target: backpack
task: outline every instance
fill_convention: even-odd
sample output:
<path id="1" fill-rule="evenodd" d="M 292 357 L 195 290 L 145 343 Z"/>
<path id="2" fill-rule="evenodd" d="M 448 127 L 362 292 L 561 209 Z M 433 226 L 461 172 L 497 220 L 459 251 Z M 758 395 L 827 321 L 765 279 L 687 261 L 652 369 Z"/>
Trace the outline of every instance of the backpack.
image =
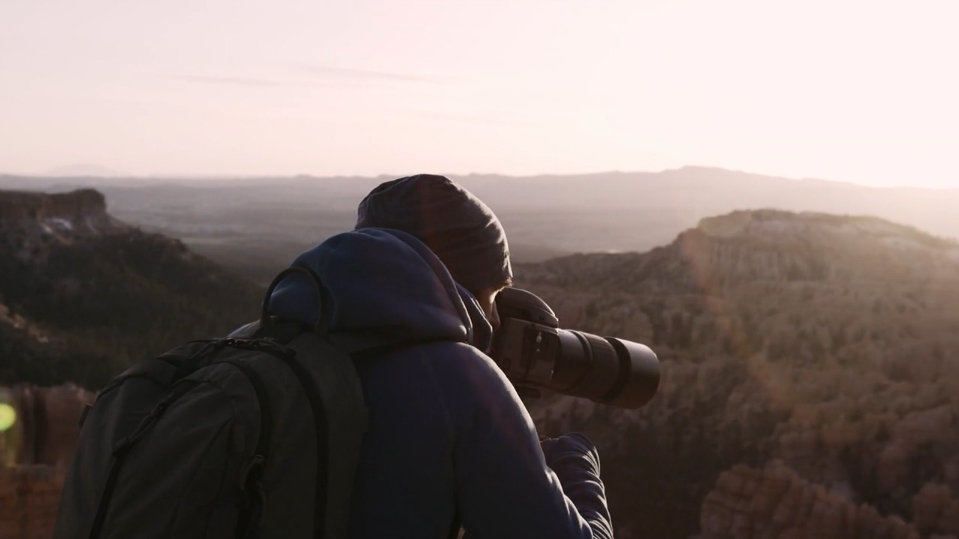
<path id="1" fill-rule="evenodd" d="M 85 413 L 72 465 L 65 483 L 54 532 L 54 538 L 222 538 L 233 537 L 332 538 L 346 536 L 357 455 L 367 422 L 360 381 L 351 357 L 331 343 L 323 327 L 309 328 L 276 319 L 268 313 L 268 300 L 281 279 L 295 272 L 308 274 L 322 303 L 322 285 L 310 270 L 295 266 L 282 271 L 268 287 L 259 322 L 245 327 L 239 337 L 192 341 L 130 367 L 105 387 Z"/>

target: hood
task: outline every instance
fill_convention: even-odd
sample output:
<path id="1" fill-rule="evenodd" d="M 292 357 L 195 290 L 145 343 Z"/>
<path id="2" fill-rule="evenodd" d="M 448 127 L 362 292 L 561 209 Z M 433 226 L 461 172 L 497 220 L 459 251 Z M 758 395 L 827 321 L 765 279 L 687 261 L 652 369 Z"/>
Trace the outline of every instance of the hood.
<path id="1" fill-rule="evenodd" d="M 276 287 L 269 300 L 269 312 L 314 326 L 322 303 L 323 320 L 333 339 L 363 344 L 352 349 L 393 343 L 438 340 L 449 340 L 469 343 L 485 351 L 490 341 L 491 327 L 473 295 L 455 282 L 439 258 L 422 242 L 410 234 L 395 229 L 365 228 L 334 236 L 297 257 L 292 265 L 306 267 L 319 278 L 323 289 L 322 302 L 317 301 L 315 288 L 305 275 L 293 274 L 283 279 Z"/>

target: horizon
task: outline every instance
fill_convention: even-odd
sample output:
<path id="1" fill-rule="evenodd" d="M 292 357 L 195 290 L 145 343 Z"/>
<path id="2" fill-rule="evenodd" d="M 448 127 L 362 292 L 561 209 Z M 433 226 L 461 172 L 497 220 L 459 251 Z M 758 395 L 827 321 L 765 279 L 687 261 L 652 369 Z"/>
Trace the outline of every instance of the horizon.
<path id="1" fill-rule="evenodd" d="M 457 177 L 475 174 L 530 176 L 675 169 L 691 163 L 782 178 L 817 179 L 877 187 L 959 188 L 959 131 L 959 79 L 948 69 L 959 40 L 950 23 L 959 17 L 959 5 L 943 0 L 906 5 L 814 0 L 795 6 L 774 6 L 758 0 L 737 0 L 719 5 L 701 0 L 590 3 L 523 0 L 507 4 L 472 1 L 314 3 L 215 0 L 200 7 L 189 1 L 112 3 L 94 0 L 84 3 L 13 2 L 0 7 L 0 168 L 14 175 L 40 175 L 79 164 L 111 170 L 128 177 L 380 176 L 385 171 L 438 170 Z"/>
<path id="2" fill-rule="evenodd" d="M 147 185 L 158 182 L 177 182 L 205 184 L 241 182 L 255 184 L 265 181 L 285 180 L 330 179 L 348 179 L 353 178 L 360 180 L 403 177 L 403 174 L 345 174 L 325 175 L 304 173 L 294 174 L 215 174 L 203 175 L 181 174 L 160 174 L 134 175 L 118 173 L 94 173 L 37 174 L 19 173 L 0 170 L 0 177 L 31 179 L 43 182 L 61 180 L 101 180 L 107 183 L 115 182 L 120 185 Z M 503 174 L 492 172 L 474 172 L 463 174 L 436 172 L 416 172 L 442 175 L 454 179 L 460 178 L 491 177 L 523 179 L 534 179 L 550 177 L 562 178 L 583 177 L 607 175 L 657 175 L 688 170 L 698 170 L 730 173 L 774 181 L 778 180 L 790 182 L 820 182 L 872 189 L 889 190 L 946 191 L 959 191 L 959 185 L 932 186 L 903 184 L 897 185 L 878 185 L 833 179 L 810 177 L 788 177 L 743 170 L 737 170 L 705 165 L 685 165 L 679 167 L 656 170 L 608 170 L 574 173 Z"/>

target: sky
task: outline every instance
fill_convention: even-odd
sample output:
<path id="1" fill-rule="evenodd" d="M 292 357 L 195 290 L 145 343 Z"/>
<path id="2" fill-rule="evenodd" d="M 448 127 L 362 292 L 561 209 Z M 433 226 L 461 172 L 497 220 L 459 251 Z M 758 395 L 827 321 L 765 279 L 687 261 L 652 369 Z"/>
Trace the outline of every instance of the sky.
<path id="1" fill-rule="evenodd" d="M 175 0 L 1 0 L 0 5 L 0 173 L 42 174 L 83 163 L 130 175 L 403 175 L 420 172 L 453 174 L 490 173 L 520 175 L 659 170 L 690 165 L 713 166 L 792 178 L 816 178 L 879 186 L 959 187 L 959 1 L 762 0 L 592 1 L 544 0 L 467 1 Z"/>

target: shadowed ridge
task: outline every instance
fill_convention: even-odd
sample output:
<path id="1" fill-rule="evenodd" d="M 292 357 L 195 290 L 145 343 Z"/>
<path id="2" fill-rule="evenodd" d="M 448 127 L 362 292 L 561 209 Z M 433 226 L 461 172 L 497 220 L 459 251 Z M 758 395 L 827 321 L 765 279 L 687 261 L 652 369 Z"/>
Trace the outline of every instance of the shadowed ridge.
<path id="1" fill-rule="evenodd" d="M 131 362 L 158 354 L 182 341 L 220 335 L 256 316 L 261 291 L 257 286 L 189 250 L 181 241 L 126 225 L 107 214 L 105 197 L 97 191 L 86 189 L 59 194 L 0 190 L 0 363 L 0 384 L 23 383 L 52 384 L 72 381 L 91 389 L 100 387 Z"/>

